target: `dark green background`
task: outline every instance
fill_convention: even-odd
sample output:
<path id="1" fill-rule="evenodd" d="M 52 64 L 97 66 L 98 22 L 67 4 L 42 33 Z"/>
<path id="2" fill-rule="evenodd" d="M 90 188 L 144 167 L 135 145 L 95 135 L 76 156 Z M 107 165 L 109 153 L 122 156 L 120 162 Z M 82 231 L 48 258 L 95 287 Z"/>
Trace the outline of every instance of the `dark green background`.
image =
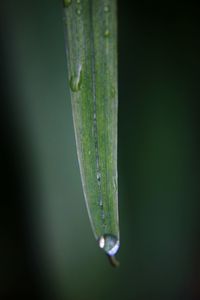
<path id="1" fill-rule="evenodd" d="M 1 176 L 1 205 L 0 266 L 0 299 L 16 299 L 17 295 L 22 299 L 64 299 L 75 300 L 126 299 L 145 300 L 200 299 L 200 276 L 199 165 L 199 114 L 198 105 L 200 94 L 200 54 L 198 10 L 190 1 L 187 5 L 176 2 L 161 3 L 142 1 L 139 5 L 126 1 L 120 1 L 118 9 L 119 25 L 119 195 L 121 247 L 118 257 L 122 265 L 116 270 L 111 268 L 103 254 L 98 248 L 92 234 L 84 202 L 77 159 L 67 79 L 61 2 L 45 0 L 15 1 L 1 1 L 1 46 L 0 50 L 1 68 Z"/>

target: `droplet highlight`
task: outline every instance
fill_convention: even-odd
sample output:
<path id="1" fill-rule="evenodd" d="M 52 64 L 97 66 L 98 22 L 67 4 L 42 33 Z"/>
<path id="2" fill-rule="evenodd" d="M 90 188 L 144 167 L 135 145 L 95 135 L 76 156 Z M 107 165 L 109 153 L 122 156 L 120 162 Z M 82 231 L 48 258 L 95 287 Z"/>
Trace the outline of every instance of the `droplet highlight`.
<path id="1" fill-rule="evenodd" d="M 82 82 L 82 70 L 80 65 L 77 72 L 77 74 L 75 74 L 70 77 L 70 82 L 69 80 L 70 87 L 73 92 L 78 92 L 80 90 Z"/>
<path id="2" fill-rule="evenodd" d="M 120 244 L 118 238 L 114 235 L 108 234 L 104 234 L 104 235 L 100 237 L 99 242 L 99 247 L 105 251 L 109 256 L 114 256 L 117 252 L 119 249 Z"/>

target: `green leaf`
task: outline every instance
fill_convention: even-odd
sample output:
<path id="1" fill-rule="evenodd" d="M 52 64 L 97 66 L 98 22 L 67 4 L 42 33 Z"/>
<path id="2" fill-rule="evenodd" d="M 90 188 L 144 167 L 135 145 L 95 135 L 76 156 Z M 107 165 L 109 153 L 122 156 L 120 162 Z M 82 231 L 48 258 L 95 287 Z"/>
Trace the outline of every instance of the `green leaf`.
<path id="1" fill-rule="evenodd" d="M 68 73 L 71 96 L 74 126 L 79 163 L 84 194 L 91 224 L 95 237 L 98 242 L 100 247 L 110 256 L 114 256 L 119 247 L 118 201 L 117 164 L 117 118 L 118 104 L 117 81 L 117 35 L 116 0 L 65 0 L 64 5 L 66 36 L 66 47 L 68 66 Z"/>

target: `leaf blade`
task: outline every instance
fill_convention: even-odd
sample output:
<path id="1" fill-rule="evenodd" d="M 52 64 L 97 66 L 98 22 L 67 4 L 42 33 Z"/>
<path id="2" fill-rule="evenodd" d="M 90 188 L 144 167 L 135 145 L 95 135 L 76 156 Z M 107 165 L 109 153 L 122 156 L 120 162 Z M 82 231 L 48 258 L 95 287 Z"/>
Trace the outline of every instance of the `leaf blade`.
<path id="1" fill-rule="evenodd" d="M 118 201 L 117 170 L 117 113 L 118 109 L 117 88 L 117 37 L 116 4 L 116 0 L 86 0 L 84 1 L 72 1 L 65 9 L 67 42 L 66 42 L 68 65 L 69 81 L 71 89 L 71 98 L 77 149 L 83 189 L 90 220 L 95 237 L 99 242 L 100 247 L 104 249 L 108 254 L 112 255 L 116 254 L 111 249 L 119 250 Z"/>

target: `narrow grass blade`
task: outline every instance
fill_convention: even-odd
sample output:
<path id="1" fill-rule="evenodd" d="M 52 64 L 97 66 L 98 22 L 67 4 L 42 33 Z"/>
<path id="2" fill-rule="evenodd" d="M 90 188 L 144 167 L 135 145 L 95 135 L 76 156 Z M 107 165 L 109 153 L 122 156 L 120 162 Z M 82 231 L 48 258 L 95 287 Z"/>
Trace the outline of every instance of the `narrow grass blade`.
<path id="1" fill-rule="evenodd" d="M 119 244 L 118 203 L 117 160 L 117 114 L 118 106 L 117 83 L 117 35 L 116 4 L 116 0 L 64 0 L 64 6 L 66 37 L 66 47 L 68 66 L 68 73 L 71 96 L 76 142 L 82 182 L 85 199 L 91 224 L 95 237 L 98 242 L 100 247 L 110 256 L 114 256 L 118 250 Z"/>

